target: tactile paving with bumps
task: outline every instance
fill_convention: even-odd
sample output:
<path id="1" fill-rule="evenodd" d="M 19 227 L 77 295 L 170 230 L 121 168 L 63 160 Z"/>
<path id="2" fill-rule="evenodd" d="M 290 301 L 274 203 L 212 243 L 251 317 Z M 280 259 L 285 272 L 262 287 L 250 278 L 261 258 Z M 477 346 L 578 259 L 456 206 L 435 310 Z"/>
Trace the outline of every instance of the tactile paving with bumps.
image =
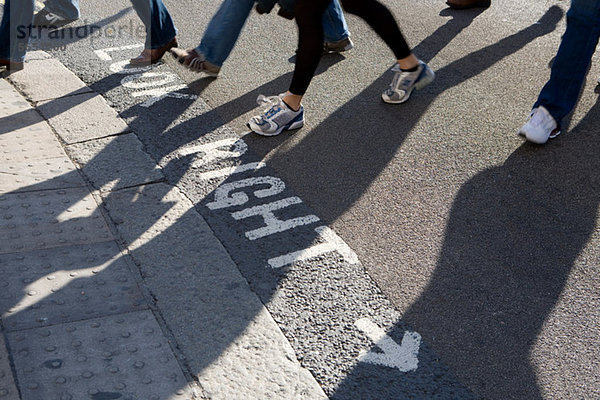
<path id="1" fill-rule="evenodd" d="M 112 236 L 100 211 L 92 196 L 85 187 L 69 189 L 0 195 L 0 253 L 18 252 L 78 244 L 99 242 L 112 240 Z"/>
<path id="2" fill-rule="evenodd" d="M 102 399 L 187 400 L 192 399 L 192 393 L 175 358 L 152 313 L 148 311 L 143 311 L 79 322 L 10 333 L 7 338 L 14 351 L 14 360 L 23 400 L 98 400 Z"/>
<path id="3" fill-rule="evenodd" d="M 65 157 L 63 158 L 58 158 L 7 164 L 0 164 L 0 193 L 32 191 L 59 189 L 85 186 L 85 183 L 71 161 Z"/>
<path id="4" fill-rule="evenodd" d="M 64 247 L 22 253 L 0 254 L 0 276 L 6 277 L 0 282 L 0 309 L 5 328 L 10 331 L 76 321 L 143 309 L 147 307 L 146 302 L 116 243 L 112 242 Z"/>
<path id="5" fill-rule="evenodd" d="M 53 158 L 66 158 L 66 154 L 56 138 L 45 121 L 41 121 L 34 124 L 29 124 L 23 123 L 20 129 L 4 132 L 0 137 L 0 160 L 4 163 L 12 163 Z"/>
<path id="6" fill-rule="evenodd" d="M 2 123 L 0 127 L 0 133 L 4 134 L 24 127 L 28 127 L 39 123 L 44 120 L 19 93 L 6 80 L 0 79 L 0 118 L 2 118 Z"/>

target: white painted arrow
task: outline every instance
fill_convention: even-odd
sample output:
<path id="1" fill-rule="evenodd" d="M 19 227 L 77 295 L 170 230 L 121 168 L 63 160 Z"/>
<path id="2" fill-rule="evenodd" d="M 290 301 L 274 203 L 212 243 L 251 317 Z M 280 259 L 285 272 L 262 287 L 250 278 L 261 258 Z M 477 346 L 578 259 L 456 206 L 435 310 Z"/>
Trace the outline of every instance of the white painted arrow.
<path id="1" fill-rule="evenodd" d="M 421 340 L 421 336 L 416 332 L 405 332 L 401 345 L 399 345 L 378 326 L 367 318 L 361 318 L 354 323 L 359 329 L 374 342 L 377 347 L 383 351 L 383 353 L 368 352 L 363 350 L 359 355 L 359 361 L 367 363 L 385 366 L 398 369 L 403 372 L 409 372 L 417 369 L 418 365 L 418 356 Z"/>

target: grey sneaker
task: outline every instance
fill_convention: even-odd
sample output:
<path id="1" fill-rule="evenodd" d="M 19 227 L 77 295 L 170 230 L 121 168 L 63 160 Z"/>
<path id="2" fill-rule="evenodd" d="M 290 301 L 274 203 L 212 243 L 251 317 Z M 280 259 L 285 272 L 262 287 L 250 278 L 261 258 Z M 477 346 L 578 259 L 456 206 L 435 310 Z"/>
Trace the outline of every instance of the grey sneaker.
<path id="1" fill-rule="evenodd" d="M 304 110 L 302 106 L 298 111 L 291 110 L 284 101 L 277 96 L 263 98 L 268 100 L 263 103 L 271 106 L 261 115 L 252 117 L 247 126 L 254 132 L 263 136 L 274 136 L 279 134 L 285 130 L 292 130 L 301 128 L 304 124 Z"/>
<path id="2" fill-rule="evenodd" d="M 190 70 L 196 72 L 205 74 L 212 77 L 217 77 L 221 68 L 213 64 L 206 60 L 204 55 L 198 52 L 194 49 L 190 49 L 184 50 L 173 46 L 170 51 L 173 57 L 177 59 L 179 63 L 183 65 Z"/>
<path id="3" fill-rule="evenodd" d="M 518 132 L 518 135 L 533 143 L 540 144 L 547 143 L 548 139 L 557 137 L 561 132 L 555 120 L 544 106 L 540 106 L 532 110 L 528 121 L 522 126 Z"/>
<path id="4" fill-rule="evenodd" d="M 396 104 L 406 102 L 410 97 L 413 90 L 417 90 L 423 88 L 434 80 L 435 74 L 433 70 L 428 65 L 421 61 L 419 61 L 419 65 L 416 71 L 410 72 L 406 72 L 401 70 L 397 63 L 392 69 L 395 73 L 394 77 L 388 89 L 382 93 L 382 100 L 387 103 Z"/>
<path id="5" fill-rule="evenodd" d="M 347 51 L 353 48 L 353 43 L 349 37 L 348 37 L 336 42 L 324 42 L 324 46 L 323 53 L 326 54 L 335 53 L 339 53 Z"/>

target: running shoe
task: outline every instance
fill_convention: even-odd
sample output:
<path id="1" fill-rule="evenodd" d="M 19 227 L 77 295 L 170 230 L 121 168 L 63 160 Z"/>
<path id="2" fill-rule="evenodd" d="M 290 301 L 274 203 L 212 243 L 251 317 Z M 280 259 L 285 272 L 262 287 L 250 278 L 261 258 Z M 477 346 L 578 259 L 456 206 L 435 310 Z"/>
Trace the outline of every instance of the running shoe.
<path id="1" fill-rule="evenodd" d="M 297 112 L 288 107 L 286 103 L 280 98 L 274 99 L 273 97 L 269 98 L 265 97 L 265 99 L 273 99 L 273 101 L 266 102 L 266 104 L 273 104 L 261 115 L 252 117 L 248 124 L 249 129 L 258 134 L 264 136 L 275 136 L 286 130 L 292 130 L 301 128 L 304 124 L 304 110 L 302 106 Z"/>
<path id="2" fill-rule="evenodd" d="M 401 70 L 397 63 L 391 70 L 395 73 L 392 81 L 388 89 L 382 93 L 382 100 L 387 103 L 398 104 L 406 102 L 410 97 L 413 90 L 417 90 L 423 88 L 434 80 L 435 75 L 434 71 L 425 63 L 420 61 L 416 71 L 410 71 L 410 72 Z"/>
<path id="3" fill-rule="evenodd" d="M 522 126 L 518 132 L 518 135 L 533 143 L 540 144 L 546 143 L 549 139 L 557 137 L 561 132 L 554 118 L 550 114 L 545 107 L 540 106 L 532 110 L 528 121 Z"/>

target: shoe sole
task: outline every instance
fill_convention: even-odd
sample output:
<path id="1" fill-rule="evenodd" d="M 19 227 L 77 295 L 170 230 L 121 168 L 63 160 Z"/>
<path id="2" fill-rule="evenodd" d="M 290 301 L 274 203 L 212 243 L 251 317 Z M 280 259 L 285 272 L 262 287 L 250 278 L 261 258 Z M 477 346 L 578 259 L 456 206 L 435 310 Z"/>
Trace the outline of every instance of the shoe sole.
<path id="1" fill-rule="evenodd" d="M 435 72 L 429 68 L 425 73 L 424 77 L 418 81 L 403 99 L 397 101 L 391 100 L 386 100 L 382 94 L 382 99 L 385 103 L 390 104 L 400 104 L 404 103 L 408 101 L 414 90 L 419 90 L 425 87 L 431 83 L 435 78 Z"/>
<path id="2" fill-rule="evenodd" d="M 250 123 L 247 124 L 247 127 L 253 132 L 259 135 L 267 137 L 277 136 L 278 135 L 284 131 L 291 130 L 296 130 L 302 128 L 304 125 L 304 118 L 303 120 L 295 122 L 289 126 L 286 126 L 282 127 L 273 133 L 266 133 L 253 129 Z"/>

